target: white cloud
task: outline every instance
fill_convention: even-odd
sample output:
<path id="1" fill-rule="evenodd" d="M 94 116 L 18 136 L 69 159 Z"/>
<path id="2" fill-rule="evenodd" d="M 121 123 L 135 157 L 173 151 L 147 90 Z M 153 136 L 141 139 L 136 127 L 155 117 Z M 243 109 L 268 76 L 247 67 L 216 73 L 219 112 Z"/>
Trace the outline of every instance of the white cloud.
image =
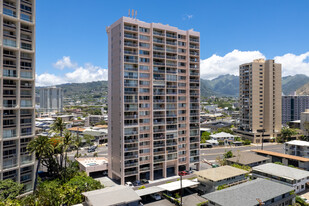
<path id="1" fill-rule="evenodd" d="M 309 76 L 309 52 L 306 52 L 306 53 L 298 55 L 293 54 L 289 53 L 282 56 L 277 56 L 273 59 L 275 59 L 275 62 L 283 64 L 282 65 L 282 76 L 285 76 L 299 74 L 304 74 L 308 76 Z"/>
<path id="2" fill-rule="evenodd" d="M 107 80 L 108 74 L 108 70 L 100 67 L 99 66 L 95 66 L 89 63 L 88 63 L 83 66 L 78 66 L 77 63 L 74 67 L 70 67 L 66 66 L 62 68 L 72 68 L 75 70 L 56 76 L 58 75 L 48 73 L 44 73 L 39 75 L 36 75 L 36 86 L 49 86 L 67 83 L 80 83 L 96 81 Z M 70 63 L 70 57 L 64 57 L 63 60 L 68 59 Z M 57 63 L 59 62 L 58 60 Z"/>
<path id="3" fill-rule="evenodd" d="M 259 51 L 244 51 L 234 50 L 230 52 L 223 56 L 219 56 L 215 54 L 208 58 L 201 61 L 201 78 L 208 79 L 212 79 L 217 77 L 220 75 L 228 74 L 237 75 L 239 74 L 239 65 L 246 63 L 251 62 L 255 59 L 260 58 L 267 58 Z M 278 56 L 274 57 L 275 62 L 282 64 L 282 76 L 285 76 L 299 74 L 304 74 L 309 76 L 309 52 L 298 55 L 293 54 L 289 53 L 282 56 Z"/>
<path id="4" fill-rule="evenodd" d="M 254 59 L 261 58 L 265 58 L 265 57 L 261 52 L 257 51 L 245 51 L 233 50 L 233 51 L 223 56 L 219 56 L 215 54 L 208 58 L 203 60 L 202 59 L 200 63 L 201 71 L 200 69 L 201 77 L 201 78 L 206 79 L 212 79 L 217 77 L 220 75 L 228 74 L 237 75 L 239 74 L 239 65 L 245 63 L 250 62 Z"/>
<path id="5" fill-rule="evenodd" d="M 69 56 L 63 56 L 63 58 L 59 60 L 55 63 L 52 65 L 56 68 L 63 70 L 65 68 L 73 68 L 77 67 L 77 64 L 71 61 L 71 60 Z"/>

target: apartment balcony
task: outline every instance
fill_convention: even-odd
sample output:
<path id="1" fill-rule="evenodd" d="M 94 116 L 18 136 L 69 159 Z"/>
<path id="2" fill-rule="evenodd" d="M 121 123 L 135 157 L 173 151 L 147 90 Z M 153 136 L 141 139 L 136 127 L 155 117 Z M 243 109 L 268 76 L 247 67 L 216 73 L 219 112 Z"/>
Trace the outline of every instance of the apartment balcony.
<path id="1" fill-rule="evenodd" d="M 33 136 L 34 134 L 30 131 L 28 132 L 21 132 L 21 134 L 19 135 L 24 136 Z"/>
<path id="2" fill-rule="evenodd" d="M 190 137 L 190 143 L 200 142 L 200 139 L 197 137 Z"/>
<path id="3" fill-rule="evenodd" d="M 165 140 L 165 136 L 163 135 L 158 135 L 157 137 L 155 133 L 153 139 L 156 140 Z"/>
<path id="4" fill-rule="evenodd" d="M 161 165 L 154 165 L 153 169 L 155 170 L 162 169 L 163 169 L 163 165 L 159 164 Z"/>
<path id="5" fill-rule="evenodd" d="M 7 130 L 3 130 L 3 139 L 14 138 L 16 137 L 16 129 L 5 129 Z"/>
<path id="6" fill-rule="evenodd" d="M 159 62 L 153 61 L 153 64 L 159 66 L 164 66 L 165 64 L 165 62 Z"/>
<path id="7" fill-rule="evenodd" d="M 169 33 L 166 33 L 166 37 L 171 38 L 177 39 L 177 35 Z"/>
<path id="8" fill-rule="evenodd" d="M 16 7 L 12 5 L 5 3 L 3 3 L 3 14 L 16 18 L 17 17 L 16 14 Z"/>
<path id="9" fill-rule="evenodd" d="M 166 42 L 162 39 L 155 39 L 154 37 L 153 42 L 161 44 L 164 44 Z"/>
<path id="10" fill-rule="evenodd" d="M 177 142 L 167 142 L 166 145 L 169 146 L 176 146 L 177 144 Z"/>
<path id="11" fill-rule="evenodd" d="M 138 164 L 138 162 L 128 162 L 130 163 L 125 163 L 125 167 L 136 167 Z"/>
<path id="12" fill-rule="evenodd" d="M 123 157 L 127 160 L 128 159 L 137 159 L 138 157 L 137 153 L 136 155 L 126 155 Z"/>
<path id="13" fill-rule="evenodd" d="M 127 171 L 125 172 L 125 176 L 137 174 L 138 173 L 137 169 L 136 171 Z"/>
<path id="14" fill-rule="evenodd" d="M 153 122 L 156 126 L 157 125 L 165 124 L 164 118 L 163 120 L 154 119 Z"/>
<path id="15" fill-rule="evenodd" d="M 168 41 L 167 39 L 166 44 L 171 45 L 177 46 L 175 45 L 177 45 L 177 41 Z"/>
<path id="16" fill-rule="evenodd" d="M 138 39 L 137 35 L 126 33 L 124 33 L 124 37 L 126 38 L 133 39 Z"/>
<path id="17" fill-rule="evenodd" d="M 29 79 L 33 79 L 33 75 L 32 72 L 28 72 L 22 71 L 20 73 L 20 77 L 22 78 Z"/>
<path id="18" fill-rule="evenodd" d="M 132 59 L 134 58 L 130 59 L 126 58 L 124 60 L 125 63 L 137 63 L 138 62 L 137 58 Z"/>
<path id="19" fill-rule="evenodd" d="M 125 25 L 124 28 L 126 30 L 133 31 L 137 31 L 137 27 L 135 26 L 129 26 Z"/>
<path id="20" fill-rule="evenodd" d="M 193 42 L 199 43 L 199 39 L 197 38 L 190 38 L 190 41 Z"/>
<path id="21" fill-rule="evenodd" d="M 124 54 L 134 55 L 138 55 L 138 53 L 134 50 L 124 50 Z"/>
<path id="22" fill-rule="evenodd" d="M 153 151 L 153 154 L 156 155 L 160 155 L 165 154 L 165 150 L 161 150 L 163 151 Z"/>
<path id="23" fill-rule="evenodd" d="M 138 44 L 136 43 L 130 42 L 126 42 L 125 40 L 124 45 L 124 46 L 133 47 L 138 47 Z"/>
<path id="24" fill-rule="evenodd" d="M 21 165 L 33 163 L 34 161 L 33 156 L 28 154 L 29 155 L 26 155 L 20 156 L 20 163 Z"/>
<path id="25" fill-rule="evenodd" d="M 140 167 L 140 172 L 149 171 L 150 169 L 150 167 L 142 167 L 141 169 Z"/>
<path id="26" fill-rule="evenodd" d="M 201 81 L 198 79 L 190 79 L 190 82 L 194 82 L 199 83 Z"/>
<path id="27" fill-rule="evenodd" d="M 165 145 L 165 141 L 154 141 L 153 144 L 154 147 L 164 147 Z"/>
<path id="28" fill-rule="evenodd" d="M 166 48 L 166 52 L 173 53 L 177 53 L 177 50 L 175 49 L 170 48 Z"/>
<path id="29" fill-rule="evenodd" d="M 131 138 L 125 138 L 124 142 L 127 143 L 138 143 L 138 138 L 134 138 L 130 139 Z"/>
<path id="30" fill-rule="evenodd" d="M 15 155 L 11 155 L 10 159 L 9 157 L 8 159 L 5 155 L 3 158 L 3 169 L 7 169 L 15 167 L 18 165 L 17 162 L 17 156 Z"/>
<path id="31" fill-rule="evenodd" d="M 153 49 L 153 50 L 162 51 L 164 51 L 166 49 L 162 46 L 163 47 L 155 46 L 154 44 Z"/>
<path id="32" fill-rule="evenodd" d="M 10 108 L 15 108 L 17 106 L 16 101 L 14 102 L 3 102 L 3 107 Z"/>
<path id="33" fill-rule="evenodd" d="M 190 51 L 190 55 L 195 56 L 199 56 L 199 52 L 194 51 Z"/>
<path id="34" fill-rule="evenodd" d="M 156 133 L 160 133 L 165 132 L 165 129 L 153 129 L 153 132 Z"/>
<path id="35" fill-rule="evenodd" d="M 199 46 L 191 44 L 190 43 L 190 48 L 193 49 L 194 49 L 198 50 L 199 48 Z"/>
<path id="36" fill-rule="evenodd" d="M 200 162 L 199 161 L 199 157 L 190 157 L 190 163 Z"/>
<path id="37" fill-rule="evenodd" d="M 16 41 L 14 40 L 4 38 L 3 41 L 3 45 L 8 47 L 12 47 L 16 48 L 17 46 Z"/>
<path id="38" fill-rule="evenodd" d="M 165 161 L 165 158 L 161 158 L 157 159 L 154 159 L 154 163 L 163 162 Z"/>
<path id="39" fill-rule="evenodd" d="M 158 36 L 165 36 L 164 32 L 153 31 L 153 35 Z"/>

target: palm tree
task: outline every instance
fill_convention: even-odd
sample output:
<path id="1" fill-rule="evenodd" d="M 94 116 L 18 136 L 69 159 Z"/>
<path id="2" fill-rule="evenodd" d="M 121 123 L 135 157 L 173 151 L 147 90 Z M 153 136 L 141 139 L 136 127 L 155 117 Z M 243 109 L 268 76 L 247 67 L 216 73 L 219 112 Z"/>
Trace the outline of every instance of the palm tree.
<path id="1" fill-rule="evenodd" d="M 73 141 L 73 138 L 71 134 L 68 130 L 65 130 L 63 139 L 62 140 L 61 144 L 63 148 L 63 150 L 65 153 L 65 174 L 64 179 L 65 181 L 66 174 L 66 170 L 67 156 L 67 152 L 68 148 L 72 145 Z"/>
<path id="2" fill-rule="evenodd" d="M 81 146 L 82 140 L 79 136 L 79 133 L 75 134 L 77 135 L 73 135 L 73 139 L 72 146 L 74 146 L 76 149 L 76 155 L 75 155 L 78 159 L 79 155 L 79 147 Z"/>
<path id="3" fill-rule="evenodd" d="M 37 181 L 39 167 L 42 159 L 46 157 L 48 155 L 53 153 L 53 147 L 51 143 L 49 138 L 46 136 L 39 136 L 30 141 L 27 147 L 27 149 L 31 154 L 35 152 L 35 156 L 38 162 L 36 170 L 34 186 L 34 192 L 36 191 Z"/>
<path id="4" fill-rule="evenodd" d="M 51 131 L 53 131 L 61 134 L 59 135 L 62 137 L 63 130 L 66 128 L 65 125 L 65 124 L 61 118 L 59 116 L 51 126 Z"/>

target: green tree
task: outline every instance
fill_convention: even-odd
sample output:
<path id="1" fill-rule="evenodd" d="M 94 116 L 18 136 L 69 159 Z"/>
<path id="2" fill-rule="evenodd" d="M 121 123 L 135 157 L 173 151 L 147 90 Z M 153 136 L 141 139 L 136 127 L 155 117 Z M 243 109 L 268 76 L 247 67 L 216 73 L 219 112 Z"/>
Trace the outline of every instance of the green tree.
<path id="1" fill-rule="evenodd" d="M 35 153 L 35 156 L 38 162 L 35 175 L 34 188 L 34 193 L 36 190 L 37 182 L 39 166 L 40 166 L 41 160 L 47 156 L 52 154 L 53 152 L 53 147 L 51 143 L 49 138 L 45 136 L 39 136 L 28 143 L 27 150 L 31 153 Z"/>
<path id="2" fill-rule="evenodd" d="M 7 180 L 0 181 L 0 202 L 3 202 L 9 199 L 12 200 L 16 199 L 17 196 L 20 195 L 23 188 L 23 185 L 13 181 L 14 180 L 9 179 L 5 179 Z"/>
<path id="3" fill-rule="evenodd" d="M 295 135 L 298 133 L 294 130 L 296 129 L 292 129 L 287 127 L 283 127 L 281 130 L 281 135 L 279 139 L 279 142 L 283 142 L 290 141 L 293 135 Z"/>
<path id="4" fill-rule="evenodd" d="M 91 177 L 88 176 L 84 173 L 78 173 L 80 174 L 74 177 L 69 181 L 63 185 L 64 189 L 64 197 L 65 195 L 64 203 L 71 205 L 80 203 L 84 200 L 83 199 L 82 193 L 85 192 L 100 189 L 105 187 L 99 183 L 101 182 L 95 180 Z"/>
<path id="5" fill-rule="evenodd" d="M 64 134 L 64 138 L 63 136 L 61 143 L 58 145 L 62 147 L 62 151 L 65 153 L 64 158 L 64 181 L 66 177 L 67 158 L 67 152 L 68 148 L 72 145 L 73 141 L 73 139 L 71 133 L 67 130 L 65 130 Z"/>
<path id="6" fill-rule="evenodd" d="M 211 133 L 206 131 L 202 133 L 201 139 L 201 143 L 206 143 L 206 140 L 209 140 L 210 138 Z"/>
<path id="7" fill-rule="evenodd" d="M 65 124 L 62 119 L 63 118 L 58 117 L 55 121 L 51 126 L 51 131 L 61 134 L 60 135 L 62 138 L 62 133 L 64 129 L 65 131 L 66 126 L 65 128 Z"/>
<path id="8" fill-rule="evenodd" d="M 225 151 L 225 153 L 223 155 L 224 158 L 227 159 L 233 157 L 233 154 L 231 150 L 227 151 Z"/>
<path id="9" fill-rule="evenodd" d="M 86 144 L 90 146 L 93 145 L 92 139 L 93 141 L 95 139 L 94 136 L 88 134 L 84 134 L 83 137 L 84 141 L 85 139 Z"/>

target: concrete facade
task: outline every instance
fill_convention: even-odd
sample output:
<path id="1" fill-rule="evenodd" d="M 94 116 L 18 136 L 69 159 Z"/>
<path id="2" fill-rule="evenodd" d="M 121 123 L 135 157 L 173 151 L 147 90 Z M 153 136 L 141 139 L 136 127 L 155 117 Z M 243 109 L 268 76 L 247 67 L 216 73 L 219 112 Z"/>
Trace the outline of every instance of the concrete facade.
<path id="1" fill-rule="evenodd" d="M 306 109 L 305 111 L 301 113 L 301 120 L 300 127 L 303 132 L 303 133 L 305 136 L 309 136 L 309 109 Z"/>
<path id="2" fill-rule="evenodd" d="M 35 104 L 35 0 L 5 0 L 0 3 L 0 82 L 0 94 L 1 98 L 0 107 L 0 126 L 0 180 L 11 179 L 24 185 L 23 193 L 31 192 L 33 187 L 34 173 L 34 165 L 35 163 L 34 156 L 29 155 L 26 149 L 27 145 L 34 137 L 35 112 L 34 108 Z"/>
<path id="3" fill-rule="evenodd" d="M 286 124 L 289 122 L 302 119 L 301 118 L 301 114 L 303 111 L 304 113 L 306 109 L 309 109 L 309 96 L 294 96 L 290 95 L 292 96 L 282 96 L 282 124 Z"/>
<path id="4" fill-rule="evenodd" d="M 123 185 L 127 181 L 133 181 L 137 179 L 148 179 L 153 180 L 178 174 L 178 171 L 187 169 L 194 164 L 199 169 L 199 146 L 200 142 L 199 129 L 200 88 L 199 61 L 199 33 L 192 30 L 184 31 L 174 27 L 157 23 L 146 23 L 130 17 L 123 17 L 107 28 L 109 47 L 109 117 L 109 174 L 111 178 L 119 179 Z"/>
<path id="5" fill-rule="evenodd" d="M 63 108 L 63 92 L 61 88 L 51 87 L 48 87 L 44 88 L 40 88 L 40 112 L 48 113 L 49 112 L 62 112 Z"/>
<path id="6" fill-rule="evenodd" d="M 240 75 L 240 94 L 239 98 L 240 104 L 240 120 L 239 129 L 235 131 L 255 143 L 260 143 L 263 139 L 266 141 L 275 137 L 280 133 L 282 120 L 281 119 L 282 105 L 281 95 L 282 97 L 281 78 L 281 64 L 276 63 L 272 60 L 257 59 L 250 63 L 240 65 L 239 73 Z"/>

